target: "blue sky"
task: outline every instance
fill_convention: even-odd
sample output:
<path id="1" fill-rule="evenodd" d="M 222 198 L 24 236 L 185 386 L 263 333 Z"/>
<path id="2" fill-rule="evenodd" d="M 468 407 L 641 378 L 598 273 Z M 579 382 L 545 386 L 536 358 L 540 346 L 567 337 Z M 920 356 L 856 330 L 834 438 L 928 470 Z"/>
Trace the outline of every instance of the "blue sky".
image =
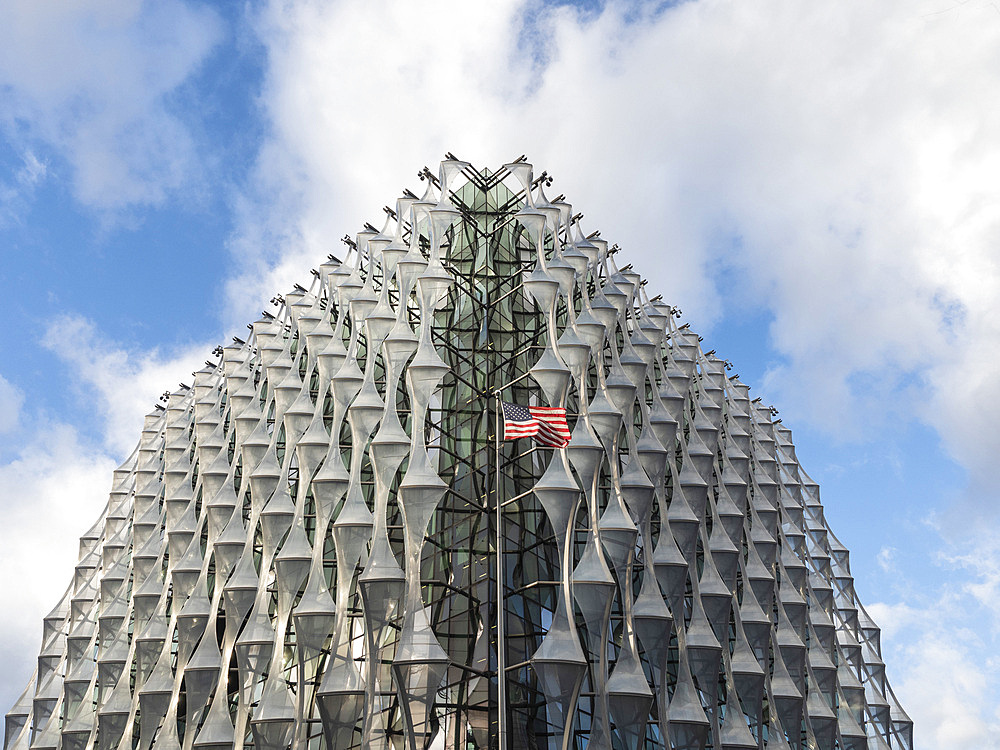
<path id="1" fill-rule="evenodd" d="M 600 229 L 735 369 L 791 426 L 803 467 L 820 483 L 829 523 L 851 551 L 858 592 L 881 627 L 889 678 L 915 722 L 920 749 L 1000 747 L 1000 683 L 995 676 L 1000 616 L 1000 544 L 996 530 L 1000 349 L 1000 102 L 1000 11 L 988 0 L 890 0 L 823 5 L 780 0 L 553 4 L 508 0 L 487 4 L 377 1 L 220 3 L 9 0 L 0 7 L 0 280 L 6 304 L 0 352 L 0 594 L 11 612 L 0 626 L 1 704 L 10 705 L 30 675 L 42 618 L 70 581 L 76 539 L 98 514 L 115 464 L 134 446 L 143 414 L 267 304 L 370 220 L 449 150 L 479 165 L 497 165 L 524 153 L 584 215 L 586 230 Z"/>

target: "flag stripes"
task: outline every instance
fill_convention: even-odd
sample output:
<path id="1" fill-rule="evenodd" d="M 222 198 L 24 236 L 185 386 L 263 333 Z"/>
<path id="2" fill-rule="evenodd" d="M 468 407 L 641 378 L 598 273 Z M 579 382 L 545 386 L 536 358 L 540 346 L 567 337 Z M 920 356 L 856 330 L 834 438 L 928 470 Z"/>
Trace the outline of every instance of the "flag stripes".
<path id="1" fill-rule="evenodd" d="M 507 402 L 501 402 L 504 420 L 504 439 L 508 440 L 523 437 L 534 437 L 542 445 L 559 448 L 565 447 L 570 442 L 570 432 L 566 418 L 566 410 L 558 407 L 546 407 L 524 406 Z"/>

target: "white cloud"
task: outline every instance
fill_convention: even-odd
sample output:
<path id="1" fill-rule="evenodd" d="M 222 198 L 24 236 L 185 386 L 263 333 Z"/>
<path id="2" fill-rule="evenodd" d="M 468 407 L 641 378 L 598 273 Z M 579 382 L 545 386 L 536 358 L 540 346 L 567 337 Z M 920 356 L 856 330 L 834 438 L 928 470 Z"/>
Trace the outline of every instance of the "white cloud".
<path id="1" fill-rule="evenodd" d="M 749 5 L 713 0 L 683 3 L 654 14 L 632 4 L 610 3 L 596 14 L 514 0 L 481 6 L 440 1 L 414 7 L 388 2 L 303 2 L 272 2 L 257 20 L 270 62 L 262 100 L 272 124 L 272 138 L 263 146 L 234 247 L 247 270 L 229 286 L 234 319 L 252 317 L 261 301 L 320 261 L 343 232 L 379 218 L 379 207 L 416 182 L 414 172 L 450 150 L 480 165 L 495 166 L 522 153 L 558 177 L 554 190 L 568 193 L 589 229 L 600 228 L 706 334 L 723 313 L 738 316 L 749 300 L 762 301 L 773 316 L 771 342 L 783 359 L 767 374 L 765 393 L 796 421 L 853 437 L 916 417 L 937 428 L 952 455 L 982 479 L 1000 447 L 1000 437 L 992 427 L 1000 416 L 1000 274 L 993 251 L 1000 234 L 999 147 L 991 135 L 1000 127 L 1000 102 L 987 94 L 1000 86 L 1000 17 L 990 3 L 899 0 L 829 6 L 769 0 Z M 721 269 L 739 281 L 735 290 L 717 288 Z"/>
<path id="2" fill-rule="evenodd" d="M 191 133 L 170 102 L 180 87 L 197 69 L 220 37 L 221 26 L 215 13 L 206 7 L 175 0 L 154 3 L 141 0 L 85 0 L 68 4 L 25 0 L 9 0 L 0 5 L 0 83 L 5 105 L 0 111 L 0 127 L 12 141 L 41 142 L 54 149 L 71 165 L 75 196 L 84 204 L 105 209 L 134 204 L 157 204 L 182 185 L 189 184 L 198 174 L 197 150 Z"/>
<path id="3" fill-rule="evenodd" d="M 911 716 L 916 717 L 921 738 L 917 748 L 947 748 L 951 750 L 977 750 L 996 746 L 996 739 L 1000 734 L 1000 723 L 991 713 L 994 708 L 992 697 L 998 686 L 991 671 L 982 661 L 982 645 L 976 643 L 975 635 L 969 632 L 949 633 L 931 629 L 919 639 L 909 643 L 897 661 L 910 665 L 895 688 Z"/>
<path id="4" fill-rule="evenodd" d="M 403 189 L 416 183 L 415 173 L 426 163 L 434 167 L 448 148 L 495 166 L 519 155 L 516 134 L 503 132 L 511 123 L 502 103 L 509 98 L 515 108 L 529 82 L 529 65 L 515 47 L 523 4 L 506 0 L 482 5 L 436 1 L 414 5 L 381 1 L 373 2 L 271 4 L 257 19 L 258 30 L 268 47 L 269 71 L 262 98 L 275 135 L 260 151 L 254 188 L 239 208 L 242 220 L 234 246 L 243 269 L 228 285 L 233 326 L 255 316 L 261 301 L 299 281 L 330 252 L 337 252 L 337 238 L 360 229 L 365 220 L 381 223 L 381 205 L 392 204 Z"/>
<path id="5" fill-rule="evenodd" d="M 944 587 L 938 588 L 917 605 L 906 603 L 875 603 L 866 608 L 882 629 L 883 658 L 889 666 L 888 675 L 899 701 L 915 723 L 915 750 L 974 750 L 997 747 L 996 737 L 1000 736 L 1000 719 L 995 710 L 995 696 L 1000 689 L 994 662 L 984 655 L 996 652 L 997 638 L 988 631 L 985 643 L 977 620 L 981 611 L 976 601 L 965 592 Z"/>
<path id="6" fill-rule="evenodd" d="M 0 577 L 0 600 L 9 616 L 0 618 L 0 663 L 6 676 L 0 687 L 0 705 L 8 707 L 15 701 L 32 671 L 40 645 L 42 619 L 57 603 L 71 581 L 78 551 L 78 539 L 98 518 L 108 497 L 115 461 L 97 446 L 82 443 L 71 426 L 54 423 L 45 423 L 38 426 L 13 460 L 0 466 Z"/>
<path id="7" fill-rule="evenodd" d="M 876 557 L 876 561 L 879 567 L 885 572 L 892 572 L 895 567 L 894 559 L 897 551 L 894 547 L 888 546 L 883 546 L 879 551 Z"/>
<path id="8" fill-rule="evenodd" d="M 19 154 L 20 165 L 16 167 L 11 166 L 10 170 L 14 179 L 0 180 L 0 230 L 21 220 L 35 191 L 36 186 L 44 179 L 47 171 L 47 165 L 40 160 L 32 150 L 26 149 Z"/>
<path id="9" fill-rule="evenodd" d="M 202 366 L 212 347 L 204 343 L 194 343 L 173 352 L 164 353 L 157 349 L 146 351 L 130 351 L 102 336 L 93 323 L 79 316 L 62 316 L 50 321 L 42 343 L 69 366 L 73 382 L 88 399 L 96 397 L 96 412 L 101 415 L 103 439 L 107 449 L 122 457 L 128 454 L 138 441 L 144 415 L 152 410 L 162 392 L 176 390 L 181 381 L 191 386 L 191 374 Z"/>
<path id="10" fill-rule="evenodd" d="M 89 320 L 76 316 L 64 316 L 50 321 L 43 343 L 68 365 L 67 381 L 73 383 L 103 421 L 98 426 L 98 442 L 84 441 L 72 426 L 45 416 L 42 408 L 33 408 L 31 420 L 21 420 L 20 429 L 6 445 L 19 444 L 9 452 L 11 459 L 0 465 L 0 598 L 11 615 L 0 622 L 0 663 L 5 673 L 27 681 L 39 646 L 42 617 L 55 606 L 70 580 L 77 560 L 78 539 L 99 517 L 111 487 L 113 468 L 137 445 L 144 415 L 153 409 L 160 392 L 175 389 L 181 379 L 191 385 L 190 373 L 201 365 L 211 346 L 194 343 L 175 352 L 131 351 L 106 339 Z M 16 426 L 20 393 L 0 377 L 0 429 L 9 417 Z M 11 706 L 23 686 L 8 680 L 0 688 L 0 705 Z M 11 395 L 10 408 L 4 403 L 5 394 Z"/>
<path id="11" fill-rule="evenodd" d="M 0 434 L 10 431 L 17 427 L 24 398 L 23 392 L 0 375 Z"/>
<path id="12" fill-rule="evenodd" d="M 895 599 L 866 605 L 866 609 L 882 630 L 882 648 L 889 679 L 903 707 L 915 722 L 915 750 L 970 750 L 1000 747 L 1000 713 L 996 709 L 996 697 L 1000 692 L 997 652 L 1000 647 L 1000 539 L 992 525 L 979 522 L 967 513 L 960 534 L 954 534 L 956 519 L 946 515 L 929 518 L 926 523 L 940 533 L 939 543 L 923 551 L 925 565 L 917 573 L 898 564 L 895 558 L 902 551 L 894 549 L 887 572 L 892 574 L 888 594 Z"/>
<path id="13" fill-rule="evenodd" d="M 966 514 L 966 526 L 940 555 L 942 563 L 964 573 L 961 592 L 975 602 L 988 617 L 992 631 L 1000 634 L 1000 535 L 992 524 L 988 525 L 981 521 L 982 515 Z M 952 530 L 948 529 L 943 533 L 950 534 Z"/>

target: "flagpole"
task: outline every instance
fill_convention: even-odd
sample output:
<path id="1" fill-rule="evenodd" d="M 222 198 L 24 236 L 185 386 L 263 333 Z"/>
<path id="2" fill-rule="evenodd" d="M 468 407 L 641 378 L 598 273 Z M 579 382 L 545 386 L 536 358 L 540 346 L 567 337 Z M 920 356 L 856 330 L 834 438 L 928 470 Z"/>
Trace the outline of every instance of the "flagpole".
<path id="1" fill-rule="evenodd" d="M 506 674 L 504 570 L 503 557 L 504 553 L 502 517 L 501 486 L 500 446 L 502 423 L 502 410 L 499 392 L 495 392 L 496 401 L 495 406 L 496 417 L 495 428 L 495 452 L 496 475 L 495 480 L 496 522 L 496 534 L 495 543 L 497 559 L 496 567 L 497 585 L 497 652 L 498 674 L 498 750 L 507 750 L 507 707 Z"/>

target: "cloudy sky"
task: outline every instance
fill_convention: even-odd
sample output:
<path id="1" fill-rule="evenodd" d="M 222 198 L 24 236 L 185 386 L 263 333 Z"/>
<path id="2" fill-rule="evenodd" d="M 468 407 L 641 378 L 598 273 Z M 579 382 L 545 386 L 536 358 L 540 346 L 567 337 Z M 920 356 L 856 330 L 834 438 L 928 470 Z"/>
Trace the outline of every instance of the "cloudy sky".
<path id="1" fill-rule="evenodd" d="M 691 0 L 681 3 L 494 0 L 488 3 L 370 0 L 201 3 L 182 0 L 5 0 L 0 6 L 0 283 L 5 299 L 0 352 L 0 705 L 10 706 L 31 674 L 42 618 L 69 584 L 78 538 L 101 512 L 114 467 L 135 445 L 143 414 L 278 294 L 298 280 L 407 187 L 419 189 L 417 171 L 451 151 L 478 165 L 496 166 L 524 153 L 584 215 L 586 230 L 600 229 L 735 369 L 791 426 L 803 466 L 820 483 L 829 521 L 849 550 L 860 596 L 881 627 L 889 678 L 914 721 L 920 750 L 1000 747 L 1000 544 L 996 455 L 1000 449 L 1000 6 L 992 0 L 852 0 L 834 4 L 789 0 Z"/>

